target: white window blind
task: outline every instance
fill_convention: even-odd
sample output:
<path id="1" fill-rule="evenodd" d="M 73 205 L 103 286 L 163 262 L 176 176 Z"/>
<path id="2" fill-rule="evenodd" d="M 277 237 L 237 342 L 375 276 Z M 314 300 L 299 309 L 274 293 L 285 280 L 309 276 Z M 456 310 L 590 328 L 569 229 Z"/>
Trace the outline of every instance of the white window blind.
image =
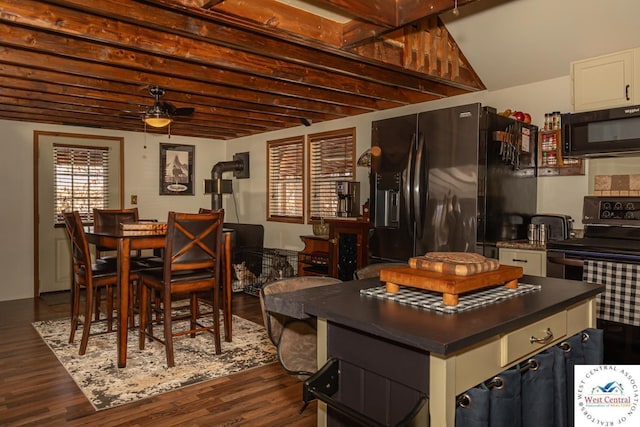
<path id="1" fill-rule="evenodd" d="M 304 163 L 303 156 L 304 140 L 302 136 L 280 140 L 267 141 L 268 168 L 267 176 L 268 184 L 267 189 L 268 205 L 267 219 L 271 221 L 302 223 L 304 219 Z"/>
<path id="2" fill-rule="evenodd" d="M 104 209 L 108 207 L 109 185 L 109 149 L 105 147 L 89 147 L 54 144 L 53 150 L 54 194 L 54 224 L 64 224 L 63 211 L 79 211 L 83 222 L 93 222 L 93 208 Z"/>
<path id="3" fill-rule="evenodd" d="M 328 217 L 336 217 L 338 199 L 336 195 L 335 186 L 336 181 L 353 180 L 355 175 L 355 128 L 308 135 L 309 153 L 309 221 L 313 222 Z"/>

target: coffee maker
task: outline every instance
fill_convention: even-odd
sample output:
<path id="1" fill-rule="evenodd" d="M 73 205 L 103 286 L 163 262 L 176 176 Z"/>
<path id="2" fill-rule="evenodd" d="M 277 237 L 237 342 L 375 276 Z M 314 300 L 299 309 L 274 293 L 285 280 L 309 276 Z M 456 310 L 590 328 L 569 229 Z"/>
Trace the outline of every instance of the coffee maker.
<path id="1" fill-rule="evenodd" d="M 337 212 L 336 213 L 337 217 L 359 217 L 359 203 L 360 199 L 359 182 L 351 181 L 337 181 L 335 187 L 338 200 Z"/>

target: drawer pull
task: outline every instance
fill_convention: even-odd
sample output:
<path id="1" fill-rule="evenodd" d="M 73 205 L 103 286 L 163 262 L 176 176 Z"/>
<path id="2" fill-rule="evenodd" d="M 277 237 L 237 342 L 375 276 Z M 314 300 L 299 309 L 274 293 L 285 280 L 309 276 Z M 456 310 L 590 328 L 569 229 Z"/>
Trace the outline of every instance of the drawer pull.
<path id="1" fill-rule="evenodd" d="M 511 260 L 514 262 L 526 263 L 529 262 L 525 259 L 515 259 L 515 258 Z"/>
<path id="2" fill-rule="evenodd" d="M 534 343 L 545 344 L 553 340 L 554 335 L 550 328 L 547 328 L 546 335 L 542 338 L 536 338 L 535 336 L 531 336 L 530 339 L 530 343 Z"/>

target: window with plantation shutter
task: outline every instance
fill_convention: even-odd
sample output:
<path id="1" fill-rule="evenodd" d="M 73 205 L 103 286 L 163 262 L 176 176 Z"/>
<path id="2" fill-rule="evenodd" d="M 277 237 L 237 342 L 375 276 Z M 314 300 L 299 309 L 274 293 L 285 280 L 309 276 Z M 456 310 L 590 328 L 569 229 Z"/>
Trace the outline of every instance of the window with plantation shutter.
<path id="1" fill-rule="evenodd" d="M 297 223 L 303 223 L 304 219 L 304 162 L 303 158 L 304 138 L 300 137 L 269 141 L 267 142 L 268 170 L 267 196 L 268 202 L 267 220 Z"/>
<path id="2" fill-rule="evenodd" d="M 355 128 L 308 135 L 309 157 L 309 222 L 314 222 L 326 217 L 336 217 L 338 201 L 335 190 L 336 181 L 353 180 L 355 176 Z"/>
<path id="3" fill-rule="evenodd" d="M 105 147 L 89 147 L 54 144 L 53 149 L 54 216 L 54 224 L 64 224 L 63 211 L 79 211 L 82 221 L 88 223 L 93 222 L 93 208 L 104 209 L 108 207 L 109 187 L 109 149 Z"/>

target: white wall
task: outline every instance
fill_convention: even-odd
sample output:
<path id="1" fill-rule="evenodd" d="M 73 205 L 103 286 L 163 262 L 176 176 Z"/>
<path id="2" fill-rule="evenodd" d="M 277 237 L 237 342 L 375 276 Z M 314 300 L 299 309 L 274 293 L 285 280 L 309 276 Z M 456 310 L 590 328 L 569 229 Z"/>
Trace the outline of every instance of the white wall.
<path id="1" fill-rule="evenodd" d="M 0 300 L 5 300 L 31 297 L 33 293 L 33 244 L 32 159 L 33 131 L 37 130 L 120 136 L 125 136 L 125 205 L 129 206 L 130 195 L 137 194 L 141 218 L 165 218 L 168 210 L 196 211 L 200 207 L 210 207 L 210 196 L 203 195 L 203 179 L 208 178 L 213 165 L 219 161 L 231 160 L 234 153 L 249 151 L 250 155 L 250 179 L 233 179 L 234 196 L 224 195 L 223 200 L 227 222 L 256 223 L 265 225 L 265 247 L 299 250 L 303 245 L 298 236 L 312 233 L 310 225 L 285 224 L 266 221 L 266 141 L 296 135 L 313 133 L 356 126 L 356 150 L 357 156 L 370 146 L 371 121 L 406 114 L 475 102 L 494 107 L 500 112 L 507 108 L 529 112 L 535 125 L 541 126 L 546 111 L 570 111 L 570 80 L 568 76 L 495 91 L 486 91 L 338 120 L 293 128 L 225 142 L 174 136 L 169 140 L 163 137 L 132 133 L 47 125 L 0 121 L 0 133 L 5 154 L 0 161 L 3 185 L 0 191 L 3 202 L 3 238 L 0 244 L 0 268 L 2 272 L 0 287 Z M 196 145 L 196 196 L 158 196 L 158 163 L 160 142 L 182 143 Z M 583 176 L 557 177 L 543 177 L 538 180 L 538 213 L 562 213 L 571 215 L 580 227 L 582 197 L 588 194 L 591 177 L 588 173 Z M 368 169 L 358 167 L 356 179 L 361 182 L 361 205 L 368 197 Z M 598 163 L 598 170 L 616 170 L 616 159 Z M 223 178 L 232 178 L 231 173 L 226 173 Z"/>

